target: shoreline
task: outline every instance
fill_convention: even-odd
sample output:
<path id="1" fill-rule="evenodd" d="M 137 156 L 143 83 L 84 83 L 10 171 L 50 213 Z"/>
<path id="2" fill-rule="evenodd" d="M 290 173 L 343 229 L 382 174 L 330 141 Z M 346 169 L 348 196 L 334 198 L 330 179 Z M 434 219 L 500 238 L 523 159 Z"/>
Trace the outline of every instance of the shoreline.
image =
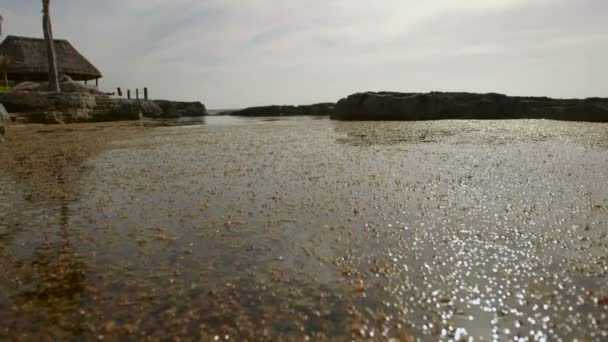
<path id="1" fill-rule="evenodd" d="M 501 94 L 453 93 L 434 92 L 428 93 L 368 92 L 354 94 L 340 100 L 336 103 L 323 103 L 297 106 L 283 105 L 261 106 L 230 110 L 207 110 L 204 104 L 197 101 L 193 102 L 112 98 L 107 95 L 88 92 L 67 92 L 59 93 L 31 92 L 29 93 L 0 93 L 0 104 L 4 104 L 0 111 L 0 139 L 6 134 L 7 126 L 17 123 L 65 124 L 122 121 L 136 121 L 142 118 L 163 119 L 195 118 L 209 116 L 225 116 L 259 118 L 310 116 L 325 117 L 339 121 L 425 121 L 448 120 L 503 120 L 536 119 L 583 122 L 608 122 L 608 98 L 564 99 L 554 99 L 546 97 L 533 97 L 509 96 Z"/>

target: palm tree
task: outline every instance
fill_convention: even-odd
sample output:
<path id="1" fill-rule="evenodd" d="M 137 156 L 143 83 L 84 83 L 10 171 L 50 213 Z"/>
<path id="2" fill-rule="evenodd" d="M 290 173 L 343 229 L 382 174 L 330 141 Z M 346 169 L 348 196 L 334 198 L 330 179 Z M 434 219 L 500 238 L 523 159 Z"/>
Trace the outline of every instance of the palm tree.
<path id="1" fill-rule="evenodd" d="M 9 60 L 8 56 L 6 56 L 0 53 L 0 72 L 2 72 L 3 77 L 5 85 L 5 87 L 8 87 L 8 81 L 7 77 L 6 70 L 10 61 Z M 2 31 L 3 17 L 0 13 L 0 37 L 2 33 Z"/>
<path id="2" fill-rule="evenodd" d="M 46 41 L 47 47 L 49 70 L 49 89 L 51 92 L 55 92 L 59 93 L 60 91 L 57 63 L 55 48 L 52 32 L 51 22 L 50 15 L 50 0 L 42 0 L 43 8 L 43 26 L 44 36 Z"/>
<path id="3" fill-rule="evenodd" d="M 0 73 L 4 82 L 4 85 L 7 89 L 9 85 L 8 82 L 7 74 L 9 65 L 12 61 L 9 57 L 0 53 Z"/>

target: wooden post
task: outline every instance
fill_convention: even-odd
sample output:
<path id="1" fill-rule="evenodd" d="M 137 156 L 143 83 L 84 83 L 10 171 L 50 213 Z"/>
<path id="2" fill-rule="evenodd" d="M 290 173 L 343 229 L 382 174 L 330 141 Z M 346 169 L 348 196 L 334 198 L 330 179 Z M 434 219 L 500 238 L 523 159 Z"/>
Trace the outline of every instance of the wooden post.
<path id="1" fill-rule="evenodd" d="M 84 82 L 85 85 L 88 85 L 88 80 L 85 79 Z"/>
<path id="2" fill-rule="evenodd" d="M 98 88 L 99 87 L 99 83 L 97 77 L 95 80 L 96 87 Z"/>
<path id="3" fill-rule="evenodd" d="M 131 99 L 131 91 L 129 88 L 127 91 L 127 99 L 131 100 L 129 99 Z"/>
<path id="4" fill-rule="evenodd" d="M 136 88 L 136 99 L 139 100 L 139 88 Z"/>
<path id="5" fill-rule="evenodd" d="M 148 88 L 146 87 L 144 87 L 144 99 L 147 100 L 148 100 Z"/>
<path id="6" fill-rule="evenodd" d="M 122 95 L 122 91 L 120 87 L 118 87 L 117 90 L 117 95 L 120 97 L 124 96 Z"/>

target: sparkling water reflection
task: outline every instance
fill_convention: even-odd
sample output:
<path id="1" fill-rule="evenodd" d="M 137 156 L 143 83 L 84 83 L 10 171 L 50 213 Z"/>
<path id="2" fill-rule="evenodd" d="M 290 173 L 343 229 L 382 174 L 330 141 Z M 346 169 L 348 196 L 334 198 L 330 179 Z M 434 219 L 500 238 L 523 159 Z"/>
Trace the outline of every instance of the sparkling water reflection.
<path id="1" fill-rule="evenodd" d="M 115 338 L 125 337 L 154 338 L 184 337 L 271 340 L 281 338 L 324 340 L 385 339 L 410 340 L 420 338 L 459 340 L 482 337 L 495 340 L 608 339 L 608 125 L 536 121 L 343 122 L 306 118 L 273 120 L 207 116 L 193 125 L 167 122 L 73 126 L 70 131 L 51 126 L 36 135 L 52 162 L 39 164 L 28 162 L 28 150 L 0 146 L 0 269 L 0 337 Z M 80 161 L 66 151 L 91 148 Z M 99 141 L 94 148 L 79 143 L 81 135 Z M 16 130 L 40 130 L 31 126 Z"/>

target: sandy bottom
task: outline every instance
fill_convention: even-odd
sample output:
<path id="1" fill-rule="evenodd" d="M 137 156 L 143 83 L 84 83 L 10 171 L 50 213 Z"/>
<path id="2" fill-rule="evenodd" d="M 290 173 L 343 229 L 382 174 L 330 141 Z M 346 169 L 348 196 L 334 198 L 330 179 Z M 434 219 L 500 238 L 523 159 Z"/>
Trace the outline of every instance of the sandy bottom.
<path id="1" fill-rule="evenodd" d="M 333 122 L 325 119 L 255 120 L 211 117 L 201 121 L 116 123 L 57 126 L 10 126 L 0 150 L 0 339 L 84 339 L 285 340 L 462 340 L 471 337 L 488 340 L 608 340 L 608 125 L 546 121 Z"/>

